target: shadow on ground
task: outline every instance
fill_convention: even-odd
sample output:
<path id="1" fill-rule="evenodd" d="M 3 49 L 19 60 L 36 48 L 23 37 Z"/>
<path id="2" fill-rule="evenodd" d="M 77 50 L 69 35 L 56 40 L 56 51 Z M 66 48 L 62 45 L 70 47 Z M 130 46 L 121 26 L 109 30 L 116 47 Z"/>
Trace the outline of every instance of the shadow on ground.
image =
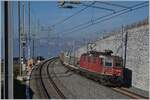
<path id="1" fill-rule="evenodd" d="M 14 99 L 26 99 L 27 98 L 26 95 L 26 86 L 25 82 L 22 82 L 16 79 L 14 79 Z M 29 91 L 30 95 L 28 98 L 32 98 L 33 94 L 33 91 L 31 89 L 30 87 L 28 93 Z"/>

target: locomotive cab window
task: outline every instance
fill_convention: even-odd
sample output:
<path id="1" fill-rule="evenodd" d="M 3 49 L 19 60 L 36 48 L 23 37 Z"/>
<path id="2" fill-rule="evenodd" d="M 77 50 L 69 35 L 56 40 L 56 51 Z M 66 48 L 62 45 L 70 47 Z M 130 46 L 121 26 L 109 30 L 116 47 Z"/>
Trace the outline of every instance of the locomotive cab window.
<path id="1" fill-rule="evenodd" d="M 112 67 L 113 65 L 113 59 L 109 57 L 106 57 L 105 59 L 104 66 L 107 67 Z"/>
<path id="2" fill-rule="evenodd" d="M 88 56 L 88 62 L 90 63 L 91 58 L 92 57 Z"/>
<path id="3" fill-rule="evenodd" d="M 96 63 L 96 57 L 93 57 L 93 63 Z"/>
<path id="4" fill-rule="evenodd" d="M 115 65 L 117 67 L 122 67 L 122 65 L 123 61 L 120 59 L 116 59 L 115 62 L 116 62 Z"/>
<path id="5" fill-rule="evenodd" d="M 83 61 L 86 61 L 86 56 L 83 56 Z"/>

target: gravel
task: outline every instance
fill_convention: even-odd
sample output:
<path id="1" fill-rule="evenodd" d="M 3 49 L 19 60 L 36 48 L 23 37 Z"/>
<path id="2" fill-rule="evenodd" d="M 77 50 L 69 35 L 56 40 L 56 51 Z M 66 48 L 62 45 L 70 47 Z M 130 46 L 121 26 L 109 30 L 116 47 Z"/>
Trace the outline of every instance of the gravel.
<path id="1" fill-rule="evenodd" d="M 67 67 L 63 66 L 58 59 L 54 64 L 54 68 L 51 63 L 49 67 L 49 72 L 50 72 L 53 79 L 57 86 L 62 92 L 66 97 L 66 98 L 75 99 L 130 99 L 130 97 L 126 96 L 115 91 L 108 87 L 100 85 L 100 84 L 89 79 L 88 79 L 85 77 L 75 73 L 74 72 L 67 69 Z M 40 86 L 38 82 L 39 82 L 38 68 L 35 68 L 32 72 L 31 78 L 30 81 L 30 86 L 33 94 L 31 95 L 34 99 L 43 97 L 40 95 L 43 94 L 41 90 Z M 130 90 L 135 92 L 137 91 L 137 92 L 141 93 L 140 91 L 139 89 L 138 91 L 136 90 L 138 89 L 132 88 Z M 47 83 L 47 88 L 50 83 L 48 82 Z M 48 81 L 48 80 L 49 79 L 45 79 L 45 81 Z M 144 92 L 141 94 L 145 94 L 145 92 Z M 50 88 L 49 91 L 51 90 Z"/>
<path id="2" fill-rule="evenodd" d="M 129 99 L 129 97 L 116 92 L 107 87 L 101 85 L 91 80 L 77 74 L 72 72 L 73 71 L 67 71 L 69 70 L 58 61 L 55 64 L 55 65 L 54 69 L 53 69 L 59 79 L 59 85 L 57 81 L 58 86 L 57 84 L 57 86 L 63 91 L 64 91 L 64 95 L 67 89 L 67 91 L 68 91 L 66 95 L 67 95 L 67 99 L 68 98 L 76 99 L 74 98 L 81 99 Z M 64 87 L 63 89 L 61 88 Z M 70 95 L 67 94 L 72 94 Z"/>

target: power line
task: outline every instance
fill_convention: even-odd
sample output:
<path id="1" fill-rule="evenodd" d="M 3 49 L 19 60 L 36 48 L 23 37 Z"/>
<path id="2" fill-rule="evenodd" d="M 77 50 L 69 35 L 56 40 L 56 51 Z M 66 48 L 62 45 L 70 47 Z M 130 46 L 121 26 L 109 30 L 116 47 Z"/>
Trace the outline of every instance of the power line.
<path id="1" fill-rule="evenodd" d="M 74 16 L 80 13 L 85 10 L 89 7 L 95 4 L 96 2 L 95 1 L 92 3 L 88 6 L 87 6 L 80 10 L 68 17 L 58 22 L 57 23 L 52 25 L 53 26 L 55 26 L 59 24 L 59 25 L 63 23 Z"/>
<path id="2" fill-rule="evenodd" d="M 121 13 L 120 12 L 119 10 L 119 14 L 114 13 L 117 15 L 112 14 L 115 15 L 110 17 L 108 15 L 109 18 L 104 19 L 99 21 L 95 23 L 93 23 L 81 28 L 79 28 L 70 32 L 64 33 L 65 34 L 70 33 L 84 29 L 96 24 L 98 24 L 102 22 L 113 18 L 114 17 L 116 17 L 124 14 L 132 11 L 135 10 L 148 6 L 148 3 L 147 5 L 143 5 L 145 3 L 142 3 L 140 4 L 144 6 L 142 6 L 135 8 L 134 7 L 138 6 L 140 5 L 133 6 L 133 8 L 131 6 L 132 10 L 128 10 Z"/>
<path id="3" fill-rule="evenodd" d="M 86 9 L 90 7 L 95 8 L 106 10 L 110 11 L 115 12 L 115 10 L 107 8 L 96 6 L 91 6 L 93 5 L 97 2 L 95 1 L 89 5 L 85 4 L 82 3 L 82 6 L 87 6 L 77 12 L 68 17 L 64 19 L 59 22 L 56 22 L 58 23 L 51 25 L 54 26 L 55 26 L 63 23 L 74 16 L 80 13 Z"/>
<path id="4" fill-rule="evenodd" d="M 21 50 L 21 23 L 20 16 L 21 18 L 20 11 L 20 1 L 18 1 L 18 31 L 19 35 L 18 33 L 19 37 L 19 61 L 20 69 L 20 73 L 19 73 L 21 76 L 21 65 L 22 67 L 21 63 L 21 59 L 22 55 Z"/>
<path id="5" fill-rule="evenodd" d="M 114 11 L 116 10 L 103 7 L 95 6 L 83 4 L 81 5 L 84 6 L 95 8 L 105 10 L 113 12 L 116 12 Z"/>
<path id="6" fill-rule="evenodd" d="M 122 15 L 128 12 L 132 12 L 131 11 L 128 11 L 124 12 L 114 16 L 109 17 L 111 18 L 104 19 L 95 23 L 90 24 L 86 26 L 73 31 L 69 32 L 70 33 L 84 29 L 96 24 L 98 24 L 105 21 L 113 18 L 114 17 Z M 142 8 L 149 5 L 145 5 L 144 6 L 137 8 L 140 9 L 138 8 Z M 134 8 L 132 11 L 135 10 Z"/>
<path id="7" fill-rule="evenodd" d="M 125 9 L 120 10 L 115 13 L 106 14 L 106 15 L 100 17 L 93 20 L 93 22 L 101 19 L 104 18 L 117 14 L 127 10 L 127 11 L 131 12 L 129 11 L 133 11 L 133 8 L 144 4 L 148 2 L 143 2 L 145 3 L 140 3 L 130 7 L 131 9 L 132 7 L 132 10 L 127 8 Z M 91 22 L 92 21 L 87 21 L 87 22 L 77 25 L 69 29 L 66 29 L 70 31 L 71 30 L 75 29 L 81 26 L 89 24 L 91 25 Z M 94 23 L 92 23 L 92 24 L 96 24 Z M 78 28 L 78 30 L 79 30 L 79 29 Z M 71 32 L 72 32 L 73 31 L 71 31 Z"/>
<path id="8" fill-rule="evenodd" d="M 83 11 L 89 7 L 101 9 L 111 11 L 113 11 L 114 14 L 115 10 L 107 8 L 96 6 L 91 6 L 94 5 L 96 3 L 101 3 L 99 2 L 104 3 L 108 5 L 110 5 L 117 6 L 125 8 L 130 9 L 130 8 L 122 5 L 114 4 L 104 2 L 98 1 L 94 1 L 93 3 L 89 5 L 85 4 L 82 3 L 82 6 L 86 6 L 86 7 L 82 9 L 68 17 L 59 22 L 57 22 L 57 23 L 52 25 L 52 26 L 56 26 L 57 24 L 61 24 L 69 19 L 74 16 L 78 14 Z"/>
<path id="9" fill-rule="evenodd" d="M 32 25 L 30 26 L 30 32 L 34 26 L 35 24 L 37 25 L 37 23 L 39 23 L 40 24 L 40 20 L 38 16 L 35 12 L 34 8 L 32 7 L 32 10 L 31 7 L 30 7 L 30 13 L 31 15 L 30 16 L 31 18 L 30 18 L 30 23 L 32 24 L 33 23 L 34 25 Z M 31 6 L 31 2 L 30 2 L 30 6 Z M 34 19 L 33 21 L 32 19 Z M 36 23 L 36 22 L 38 22 Z M 27 11 L 28 12 L 28 11 Z M 28 13 L 27 13 L 28 14 Z"/>
<path id="10" fill-rule="evenodd" d="M 62 30 L 65 31 L 72 30 L 84 25 L 91 23 L 91 21 L 91 20 L 84 23 L 80 24 L 68 29 Z M 98 18 L 103 18 L 108 16 L 114 14 L 114 13 L 109 14 L 111 13 L 108 14 L 100 17 Z M 93 21 L 97 20 L 95 19 L 93 20 L 92 21 Z M 59 33 L 60 33 L 60 32 L 59 31 Z"/>
<path id="11" fill-rule="evenodd" d="M 99 1 L 96 1 L 96 3 L 99 2 L 98 3 L 102 2 L 100 3 L 106 3 L 104 4 L 110 5 L 117 6 L 125 8 L 125 9 L 122 10 L 127 10 L 128 9 L 132 10 L 131 7 L 129 7 L 121 5 L 110 3 Z M 101 18 L 109 16 L 117 12 L 113 11 L 113 13 L 107 14 L 98 18 L 94 19 L 96 20 L 101 19 Z M 88 21 L 88 22 L 77 25 L 75 27 L 71 28 L 71 29 L 79 27 L 85 24 L 87 24 L 91 22 L 92 21 Z M 63 31 L 69 30 L 67 29 Z M 122 11 L 121 9 L 120 11 Z"/>
<path id="12" fill-rule="evenodd" d="M 64 30 L 64 31 L 69 30 L 71 30 L 79 27 L 86 24 L 90 24 L 91 22 L 92 21 L 87 21 L 87 22 L 77 25 L 69 29 Z M 101 16 L 93 20 L 94 21 L 104 18 L 108 16 L 110 16 L 114 14 L 114 13 L 109 13 L 111 14 L 107 14 L 103 16 Z M 117 13 L 121 12 L 125 10 L 128 10 L 128 8 L 127 8 L 120 10 L 116 12 Z M 133 6 L 132 7 L 137 6 L 140 4 L 137 4 Z M 143 3 L 139 3 L 142 4 L 147 3 L 145 2 Z M 131 6 L 130 9 L 131 10 Z"/>
<path id="13" fill-rule="evenodd" d="M 101 4 L 102 2 L 104 4 L 113 6 L 118 7 L 124 8 L 131 9 L 130 7 L 118 4 L 111 3 L 102 1 L 96 1 L 96 2 Z"/>

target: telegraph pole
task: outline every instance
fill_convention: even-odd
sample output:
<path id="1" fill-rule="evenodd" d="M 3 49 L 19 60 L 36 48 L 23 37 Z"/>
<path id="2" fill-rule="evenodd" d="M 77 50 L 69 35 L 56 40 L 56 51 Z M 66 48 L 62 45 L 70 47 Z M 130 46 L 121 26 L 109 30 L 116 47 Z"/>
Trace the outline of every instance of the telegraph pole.
<path id="1" fill-rule="evenodd" d="M 20 64 L 19 62 L 20 66 L 20 75 L 21 77 L 21 73 L 22 63 L 21 65 L 22 52 L 21 47 L 22 49 L 21 44 L 21 33 L 20 28 L 21 30 L 20 17 L 20 1 L 18 1 L 18 26 L 19 40 L 19 60 Z"/>
<path id="2" fill-rule="evenodd" d="M 23 29 L 24 39 L 25 37 L 25 1 L 23 4 Z M 23 58 L 25 62 L 25 41 L 23 44 Z"/>
<path id="3" fill-rule="evenodd" d="M 126 58 L 127 48 L 127 44 L 128 36 L 128 32 L 126 32 L 125 37 L 125 48 L 124 61 L 124 68 L 126 65 Z"/>
<path id="4" fill-rule="evenodd" d="M 21 40 L 21 65 L 22 63 L 21 68 L 21 76 L 22 74 L 23 67 L 25 67 L 24 63 L 25 61 L 25 5 L 23 1 L 22 8 L 22 28 L 21 37 L 22 35 Z"/>
<path id="5" fill-rule="evenodd" d="M 73 52 L 74 59 L 74 63 L 73 63 L 75 66 L 75 47 L 76 43 L 75 45 L 75 40 L 73 40 L 73 50 L 74 54 Z"/>
<path id="6" fill-rule="evenodd" d="M 5 42 L 4 46 L 5 50 L 4 49 L 5 54 L 5 58 L 4 67 L 5 65 L 4 71 L 5 75 L 4 84 L 4 99 L 13 99 L 13 39 L 12 24 L 12 18 L 11 20 L 12 12 L 12 8 L 11 3 L 12 5 L 11 1 L 4 1 L 4 36 Z"/>
<path id="7" fill-rule="evenodd" d="M 39 35 L 40 31 L 40 24 L 38 19 L 37 28 L 37 32 Z M 40 55 L 37 49 L 36 53 L 37 52 L 36 56 L 39 56 Z M 37 39 L 37 44 L 39 40 L 40 39 Z M 39 43 L 39 48 L 40 46 L 40 41 Z M 36 49 L 35 48 L 35 50 L 36 50 Z"/>
<path id="8" fill-rule="evenodd" d="M 29 18 L 28 16 L 29 20 L 28 18 L 29 23 L 28 21 L 29 26 L 28 37 L 28 61 L 30 58 L 30 0 L 28 3 L 28 12 Z"/>
<path id="9" fill-rule="evenodd" d="M 33 45 L 32 43 L 33 49 L 32 48 L 33 52 L 32 50 L 33 53 L 33 60 L 34 58 L 34 37 L 35 35 L 33 33 L 32 37 L 32 41 Z"/>
<path id="10" fill-rule="evenodd" d="M 121 56 L 123 60 L 123 57 L 124 53 L 123 55 L 124 48 L 123 44 L 124 46 L 124 28 L 122 24 L 122 31 L 121 29 L 122 33 L 121 31 L 122 35 L 121 33 L 122 37 L 122 43 L 121 41 L 122 49 L 122 53 Z M 122 66 L 124 64 L 122 60 Z M 123 67 L 125 67 L 124 65 Z"/>

